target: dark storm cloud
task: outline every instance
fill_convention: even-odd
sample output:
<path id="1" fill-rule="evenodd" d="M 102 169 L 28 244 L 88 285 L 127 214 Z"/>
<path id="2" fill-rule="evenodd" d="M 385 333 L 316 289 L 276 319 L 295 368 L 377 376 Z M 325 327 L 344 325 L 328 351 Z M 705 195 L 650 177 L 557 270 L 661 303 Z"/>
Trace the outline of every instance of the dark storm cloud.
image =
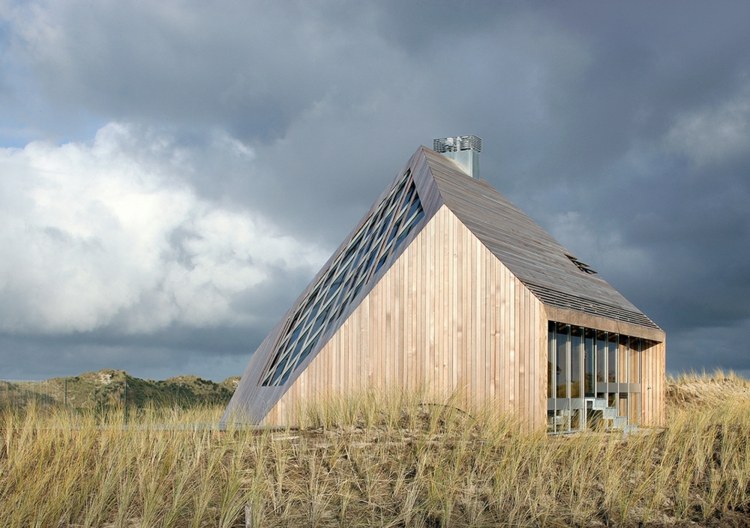
<path id="1" fill-rule="evenodd" d="M 705 10 L 703 4 L 687 3 L 682 10 L 663 4 L 646 12 L 627 6 L 587 6 L 586 11 L 552 8 L 543 11 L 586 51 L 586 59 L 578 74 L 546 98 L 549 121 L 559 132 L 529 169 L 530 183 L 511 186 L 512 193 L 532 205 L 541 221 L 554 231 L 560 213 L 576 212 L 584 229 L 564 240 L 593 264 L 607 259 L 596 251 L 603 246 L 615 250 L 607 240 L 645 256 L 629 265 L 601 270 L 605 277 L 667 329 L 670 336 L 669 368 L 684 369 L 696 365 L 718 365 L 747 370 L 750 357 L 741 337 L 750 317 L 748 266 L 750 259 L 750 216 L 747 205 L 750 198 L 750 112 L 750 40 L 742 28 L 749 6 L 721 4 L 729 9 Z M 548 200 L 540 203 L 534 198 L 540 183 L 548 188 Z"/>
<path id="2" fill-rule="evenodd" d="M 544 96 L 540 101 L 545 118 L 532 137 L 523 135 L 524 142 L 540 147 L 534 156 L 523 155 L 537 163 L 529 169 L 536 182 L 553 183 L 562 180 L 572 182 L 605 180 L 614 176 L 613 165 L 636 149 L 660 140 L 682 113 L 704 105 L 711 105 L 733 95 L 746 84 L 750 59 L 745 32 L 741 29 L 748 7 L 736 5 L 729 9 L 705 10 L 701 4 L 688 3 L 676 10 L 673 4 L 661 4 L 652 8 L 636 9 L 632 4 L 612 6 L 599 5 L 576 9 L 551 3 L 536 12 L 537 18 L 546 21 L 548 28 L 544 35 L 534 37 L 541 40 L 553 38 L 549 31 L 550 26 L 558 31 L 560 40 L 574 42 L 581 56 L 557 73 L 548 67 Z M 571 53 L 560 53 L 559 61 L 572 61 Z"/>
<path id="3" fill-rule="evenodd" d="M 30 352 L 24 358 L 54 357 L 55 343 L 62 343 L 69 368 L 118 363 L 153 372 L 208 367 L 216 353 L 226 359 L 212 370 L 234 369 L 241 341 L 251 350 L 304 287 L 314 270 L 290 265 L 288 243 L 257 249 L 252 240 L 238 240 L 230 249 L 220 244 L 221 218 L 231 218 L 234 232 L 251 223 L 243 215 L 266 219 L 264 245 L 279 236 L 324 255 L 334 249 L 419 145 L 443 135 L 474 133 L 483 137 L 482 176 L 522 207 L 669 332 L 669 369 L 713 367 L 750 370 L 750 356 L 744 343 L 750 321 L 750 207 L 750 37 L 746 29 L 750 6 L 741 2 L 635 4 L 451 2 L 254 2 L 213 5 L 202 3 L 4 3 L 0 0 L 0 62 L 14 66 L 0 72 L 0 137 L 13 147 L 22 139 L 91 140 L 95 131 L 114 121 L 126 123 L 111 156 L 122 186 L 130 166 L 146 181 L 158 174 L 156 187 L 195 191 L 194 198 L 181 194 L 191 212 L 161 227 L 161 263 L 170 278 L 157 287 L 129 278 L 149 302 L 136 305 L 147 315 L 173 294 L 180 302 L 164 323 L 141 333 L 124 330 L 133 310 L 106 318 L 85 331 L 61 332 L 24 327 L 22 338 L 7 329 L 0 352 L 11 358 L 14 345 Z M 264 282 L 245 288 L 225 278 L 263 257 Z M 221 318 L 188 302 L 198 293 L 224 305 Z M 56 216 L 46 226 L 68 235 L 72 228 Z M 11 199 L 5 200 L 20 219 L 28 213 Z M 75 147 L 94 158 L 107 149 Z M 117 259 L 85 268 L 93 273 Z M 79 316 L 93 322 L 97 310 Z M 148 184 L 138 192 L 151 196 Z"/>
<path id="4" fill-rule="evenodd" d="M 349 85 L 365 82 L 376 72 L 359 71 L 351 75 L 366 58 L 368 31 L 359 39 L 350 38 L 367 23 L 366 7 L 356 12 L 340 3 L 276 2 L 226 3 L 220 10 L 202 2 L 149 4 L 141 3 L 100 3 L 72 2 L 64 4 L 49 3 L 44 10 L 20 9 L 16 19 L 22 22 L 17 44 L 37 73 L 47 95 L 61 104 L 71 104 L 116 118 L 224 127 L 243 140 L 269 141 L 282 136 L 293 121 L 342 83 Z M 341 99 L 356 99 L 356 92 L 344 91 Z M 371 68 L 379 60 L 369 56 Z"/>

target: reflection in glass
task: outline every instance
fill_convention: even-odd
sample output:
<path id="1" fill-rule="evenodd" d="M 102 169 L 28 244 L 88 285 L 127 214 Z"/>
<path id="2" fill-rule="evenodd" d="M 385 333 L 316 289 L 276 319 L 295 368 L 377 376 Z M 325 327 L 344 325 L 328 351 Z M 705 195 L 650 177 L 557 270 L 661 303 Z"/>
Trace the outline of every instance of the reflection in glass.
<path id="1" fill-rule="evenodd" d="M 548 383 L 549 408 L 548 417 L 548 431 L 557 433 L 587 429 L 606 430 L 636 425 L 641 421 L 643 398 L 641 382 L 642 354 L 648 347 L 648 343 L 638 338 L 582 327 L 550 322 L 548 328 L 548 369 L 549 381 L 554 376 L 554 384 Z"/>
<path id="2" fill-rule="evenodd" d="M 617 379 L 616 377 L 617 371 L 617 334 L 610 334 L 608 342 L 608 383 L 616 383 Z"/>
<path id="3" fill-rule="evenodd" d="M 567 352 L 569 344 L 569 335 L 570 327 L 566 325 L 558 323 L 556 334 L 557 347 L 556 360 L 556 393 L 558 398 L 569 398 L 567 389 L 568 379 L 568 369 Z"/>
<path id="4" fill-rule="evenodd" d="M 547 397 L 550 398 L 554 397 L 554 391 L 553 389 L 555 381 L 555 375 L 553 359 L 555 358 L 555 328 L 554 323 L 550 322 L 548 326 L 548 362 L 547 385 Z"/>
<path id="5" fill-rule="evenodd" d="M 606 342 L 607 337 L 606 332 L 599 331 L 597 332 L 596 351 L 596 369 L 597 375 L 596 379 L 597 383 L 606 383 L 606 351 L 607 347 Z"/>
<path id="6" fill-rule="evenodd" d="M 581 429 L 582 424 L 581 423 L 581 409 L 576 409 L 571 412 L 570 430 L 573 431 Z"/>
<path id="7" fill-rule="evenodd" d="M 594 397 L 594 362 L 595 358 L 594 353 L 595 332 L 591 329 L 586 328 L 584 332 L 584 392 L 586 397 Z"/>
<path id="8" fill-rule="evenodd" d="M 571 380 L 570 387 L 571 393 L 570 398 L 578 398 L 582 396 L 581 389 L 581 366 L 582 346 L 583 342 L 582 329 L 581 327 L 571 327 L 571 355 L 570 359 L 571 371 Z"/>
<path id="9" fill-rule="evenodd" d="M 351 303 L 356 302 L 361 291 L 373 278 L 395 253 L 425 215 L 416 188 L 409 171 L 405 171 L 401 180 L 366 220 L 348 244 L 338 254 L 291 316 L 287 325 L 277 339 L 271 361 L 267 365 L 261 378 L 261 384 L 265 386 L 286 384 L 294 370 L 319 346 L 324 335 L 337 325 Z"/>

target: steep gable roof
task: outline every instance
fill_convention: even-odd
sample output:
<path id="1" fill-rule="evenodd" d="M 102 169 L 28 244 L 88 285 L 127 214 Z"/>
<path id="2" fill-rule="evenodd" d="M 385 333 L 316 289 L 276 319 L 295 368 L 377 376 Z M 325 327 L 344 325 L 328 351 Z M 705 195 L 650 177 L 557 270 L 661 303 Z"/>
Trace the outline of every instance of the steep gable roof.
<path id="1" fill-rule="evenodd" d="M 590 273 L 543 229 L 485 182 L 468 176 L 452 161 L 425 147 L 421 147 L 325 264 L 283 318 L 271 331 L 252 356 L 222 420 L 224 424 L 230 419 L 259 423 L 304 370 L 441 207 L 445 206 L 545 305 L 586 313 L 658 330 L 657 326 L 604 280 Z"/>
<path id="2" fill-rule="evenodd" d="M 604 280 L 576 259 L 548 233 L 487 183 L 468 176 L 452 161 L 423 146 L 421 151 L 442 201 L 544 304 L 588 313 L 650 328 L 659 328 L 656 324 Z"/>
<path id="3" fill-rule="evenodd" d="M 399 174 L 325 264 L 290 309 L 264 340 L 252 356 L 223 418 L 223 423 L 233 415 L 235 419 L 259 422 L 325 345 L 419 232 L 435 211 L 426 209 L 416 185 L 414 164 L 410 163 Z"/>

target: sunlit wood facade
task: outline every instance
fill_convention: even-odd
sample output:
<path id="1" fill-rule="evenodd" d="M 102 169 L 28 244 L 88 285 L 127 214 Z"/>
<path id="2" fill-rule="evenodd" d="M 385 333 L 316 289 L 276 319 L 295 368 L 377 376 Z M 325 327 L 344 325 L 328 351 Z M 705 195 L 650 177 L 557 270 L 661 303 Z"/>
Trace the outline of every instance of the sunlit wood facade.
<path id="1" fill-rule="evenodd" d="M 419 149 L 393 184 L 349 236 L 252 357 L 223 420 L 273 426 L 292 425 L 300 406 L 325 396 L 367 389 L 422 391 L 438 399 L 451 395 L 464 406 L 491 405 L 520 417 L 531 428 L 563 433 L 599 424 L 608 426 L 661 425 L 664 419 L 665 337 L 663 331 L 485 182 L 468 177 L 454 163 L 425 148 Z"/>

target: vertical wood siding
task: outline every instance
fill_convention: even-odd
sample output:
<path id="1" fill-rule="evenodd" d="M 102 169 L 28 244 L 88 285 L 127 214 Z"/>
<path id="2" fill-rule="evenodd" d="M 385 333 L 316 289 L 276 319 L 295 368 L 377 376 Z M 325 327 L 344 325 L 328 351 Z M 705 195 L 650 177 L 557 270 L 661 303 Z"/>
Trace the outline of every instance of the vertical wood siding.
<path id="1" fill-rule="evenodd" d="M 369 388 L 412 391 L 425 390 L 437 397 L 453 394 L 468 408 L 488 402 L 509 413 L 516 413 L 533 428 L 544 428 L 546 419 L 546 320 L 541 303 L 461 222 L 447 207 L 443 206 L 435 215 L 263 420 L 264 425 L 290 425 L 299 404 L 335 393 L 344 393 Z"/>
<path id="2" fill-rule="evenodd" d="M 643 424 L 647 426 L 666 426 L 665 402 L 666 380 L 666 359 L 665 355 L 666 343 L 660 341 L 642 352 L 642 370 L 643 381 L 642 385 L 643 411 Z"/>

